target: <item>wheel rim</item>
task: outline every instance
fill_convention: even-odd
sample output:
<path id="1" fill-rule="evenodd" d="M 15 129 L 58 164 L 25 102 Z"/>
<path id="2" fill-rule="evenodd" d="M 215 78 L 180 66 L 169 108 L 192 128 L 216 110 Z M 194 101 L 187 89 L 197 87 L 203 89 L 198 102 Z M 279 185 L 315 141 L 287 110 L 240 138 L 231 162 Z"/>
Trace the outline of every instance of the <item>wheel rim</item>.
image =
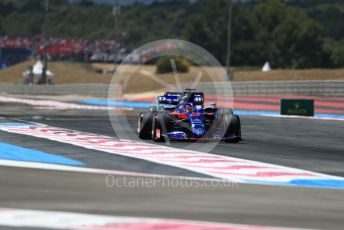
<path id="1" fill-rule="evenodd" d="M 154 117 L 152 125 L 152 139 L 155 140 L 155 129 L 156 117 Z"/>
<path id="2" fill-rule="evenodd" d="M 139 116 L 138 123 L 137 131 L 138 133 L 139 134 L 141 130 L 141 116 Z"/>

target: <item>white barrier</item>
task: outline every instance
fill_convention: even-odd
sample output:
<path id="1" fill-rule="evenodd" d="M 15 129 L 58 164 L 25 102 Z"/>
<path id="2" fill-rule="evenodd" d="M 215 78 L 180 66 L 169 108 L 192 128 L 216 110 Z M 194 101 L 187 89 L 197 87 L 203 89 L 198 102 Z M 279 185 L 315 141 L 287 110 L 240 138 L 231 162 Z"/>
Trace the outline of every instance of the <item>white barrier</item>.
<path id="1" fill-rule="evenodd" d="M 344 96 L 344 80 L 328 81 L 330 80 L 315 80 L 313 81 L 267 81 L 245 82 L 232 82 L 233 95 L 274 94 L 312 95 L 323 96 Z M 108 96 L 109 85 L 105 84 L 79 84 L 57 85 L 35 85 L 31 86 L 27 85 L 22 85 L 18 86 L 13 84 L 6 84 L 2 83 L 0 86 L 0 93 L 4 93 L 28 95 L 76 95 L 91 96 L 105 98 Z M 230 89 L 223 88 L 223 84 L 214 82 L 210 83 L 202 82 L 198 85 L 197 90 L 203 91 L 210 94 L 217 92 L 225 92 Z M 183 84 L 183 88 L 189 88 L 193 83 L 188 84 Z"/>

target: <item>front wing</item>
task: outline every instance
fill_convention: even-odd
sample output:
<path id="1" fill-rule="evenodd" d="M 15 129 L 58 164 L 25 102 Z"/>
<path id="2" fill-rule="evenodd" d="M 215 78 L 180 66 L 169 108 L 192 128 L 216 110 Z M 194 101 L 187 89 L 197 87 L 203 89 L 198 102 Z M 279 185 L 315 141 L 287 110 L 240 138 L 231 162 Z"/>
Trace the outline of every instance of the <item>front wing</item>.
<path id="1" fill-rule="evenodd" d="M 164 134 L 161 135 L 165 137 L 166 137 L 170 140 L 229 140 L 233 139 L 240 138 L 239 136 L 235 136 L 235 135 L 224 137 L 223 133 L 219 132 L 215 132 L 209 135 L 208 133 L 206 136 L 199 137 L 195 136 L 188 136 L 188 134 L 184 132 L 180 131 L 173 131 L 175 132 L 171 132 Z"/>

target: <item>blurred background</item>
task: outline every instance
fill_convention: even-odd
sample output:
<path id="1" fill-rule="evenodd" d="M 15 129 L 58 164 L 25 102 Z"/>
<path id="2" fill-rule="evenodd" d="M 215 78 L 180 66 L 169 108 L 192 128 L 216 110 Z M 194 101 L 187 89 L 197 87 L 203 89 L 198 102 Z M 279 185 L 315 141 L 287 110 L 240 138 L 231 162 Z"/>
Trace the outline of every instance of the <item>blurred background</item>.
<path id="1" fill-rule="evenodd" d="M 149 42 L 161 39 L 172 38 L 187 40 L 203 47 L 216 57 L 224 65 L 230 65 L 233 73 L 230 79 L 236 81 L 259 80 L 287 80 L 344 79 L 344 73 L 344 47 L 344 2 L 340 0 L 268 0 L 264 1 L 254 0 L 173 0 L 140 0 L 73 0 L 0 0 L 0 82 L 23 82 L 22 71 L 29 71 L 28 66 L 33 66 L 38 60 L 42 61 L 41 69 L 48 63 L 44 60 L 51 62 L 48 68 L 56 83 L 108 83 L 115 70 L 114 64 L 118 64 L 134 49 Z M 129 64 L 155 64 L 155 61 L 146 63 L 152 55 L 148 52 L 134 55 Z M 152 52 L 158 52 L 169 48 L 169 43 L 157 50 Z M 262 67 L 267 72 L 275 70 L 273 74 L 269 73 L 261 74 Z"/>

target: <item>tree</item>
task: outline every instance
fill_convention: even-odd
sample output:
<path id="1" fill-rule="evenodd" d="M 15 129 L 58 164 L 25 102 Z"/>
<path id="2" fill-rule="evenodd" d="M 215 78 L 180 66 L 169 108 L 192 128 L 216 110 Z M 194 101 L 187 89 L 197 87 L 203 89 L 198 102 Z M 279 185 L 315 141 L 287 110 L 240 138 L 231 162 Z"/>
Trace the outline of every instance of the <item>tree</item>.
<path id="1" fill-rule="evenodd" d="M 344 39 L 339 41 L 337 41 L 333 39 L 327 38 L 324 42 L 323 51 L 325 58 L 327 66 L 332 67 L 343 68 L 344 66 Z"/>
<path id="2" fill-rule="evenodd" d="M 344 35 L 344 4 L 328 3 L 324 4 L 320 4 L 318 5 L 310 4 L 310 9 L 306 9 L 308 13 L 308 15 L 322 25 L 325 30 L 325 35 L 332 38 L 336 40 L 340 40 Z"/>
<path id="3" fill-rule="evenodd" d="M 94 6 L 94 2 L 90 0 L 82 0 L 77 4 L 83 7 L 87 7 Z"/>
<path id="4" fill-rule="evenodd" d="M 225 62 L 226 49 L 227 33 L 227 23 L 228 1 L 223 0 L 211 1 L 206 1 L 202 0 L 199 4 L 201 4 L 200 9 L 201 9 L 200 14 L 195 15 L 186 26 L 184 33 L 185 38 L 190 41 L 201 46 L 218 58 L 221 63 Z"/>
<path id="5" fill-rule="evenodd" d="M 237 66 L 246 65 L 244 66 L 255 65 L 260 64 L 257 58 L 257 45 L 254 41 L 255 33 L 255 29 L 251 19 L 252 7 L 250 4 L 239 4 L 234 6 L 233 10 L 232 25 L 232 36 L 231 38 L 232 42 L 232 46 L 231 59 L 232 65 Z"/>
<path id="6" fill-rule="evenodd" d="M 337 49 L 334 49 L 331 55 L 331 59 L 334 66 L 334 67 L 338 67 L 343 68 L 344 66 L 344 40 L 343 40 L 339 42 L 338 41 L 336 48 Z"/>
<path id="7" fill-rule="evenodd" d="M 256 35 L 255 40 L 258 48 L 254 51 L 258 54 L 258 58 L 263 64 L 266 60 L 271 62 L 273 66 L 283 68 L 302 68 L 321 65 L 321 58 L 323 31 L 319 24 L 307 16 L 305 12 L 292 6 L 286 6 L 281 0 L 268 0 L 255 6 L 253 13 L 253 24 L 257 25 L 255 31 Z"/>

